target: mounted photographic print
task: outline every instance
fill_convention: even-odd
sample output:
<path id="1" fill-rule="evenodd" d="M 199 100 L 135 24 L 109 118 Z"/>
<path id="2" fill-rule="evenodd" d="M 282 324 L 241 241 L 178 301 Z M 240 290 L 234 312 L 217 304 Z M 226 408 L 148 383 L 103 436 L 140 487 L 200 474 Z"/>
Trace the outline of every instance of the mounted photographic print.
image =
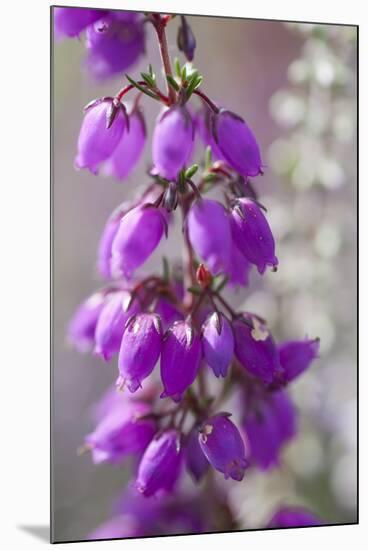
<path id="1" fill-rule="evenodd" d="M 52 47 L 53 373 L 52 380 L 52 540 L 56 542 L 194 534 L 357 523 L 357 47 L 357 26 L 306 23 L 55 6 L 51 9 Z"/>

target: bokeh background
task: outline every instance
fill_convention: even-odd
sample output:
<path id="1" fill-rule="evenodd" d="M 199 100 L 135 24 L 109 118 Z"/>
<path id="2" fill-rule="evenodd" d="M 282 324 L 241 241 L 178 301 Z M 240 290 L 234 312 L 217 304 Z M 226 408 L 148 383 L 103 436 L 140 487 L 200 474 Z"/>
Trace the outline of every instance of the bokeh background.
<path id="1" fill-rule="evenodd" d="M 253 129 L 260 144 L 267 169 L 256 185 L 263 203 L 267 205 L 271 225 L 275 234 L 280 265 L 278 272 L 252 277 L 249 288 L 227 295 L 230 302 L 266 317 L 277 339 L 320 336 L 321 340 L 321 357 L 291 389 L 299 411 L 300 434 L 284 451 L 280 468 L 268 474 L 251 471 L 245 482 L 231 487 L 231 501 L 242 525 L 248 528 L 260 527 L 278 503 L 307 505 L 330 523 L 355 522 L 357 515 L 357 392 L 356 331 L 357 325 L 356 248 L 356 65 L 357 31 L 355 27 L 319 25 L 204 17 L 188 17 L 197 39 L 195 65 L 204 76 L 204 88 L 209 95 L 245 118 Z M 54 500 L 54 535 L 57 540 L 82 539 L 109 516 L 112 502 L 127 481 L 126 469 L 106 466 L 94 467 L 89 456 L 77 457 L 77 450 L 85 434 L 92 430 L 91 406 L 116 378 L 116 367 L 89 355 L 80 355 L 68 347 L 65 338 L 67 323 L 78 303 L 100 284 L 95 268 L 97 242 L 106 219 L 114 208 L 148 181 L 146 174 L 150 161 L 150 139 L 138 170 L 124 183 L 74 170 L 73 165 L 83 106 L 95 97 L 115 94 L 122 81 L 115 79 L 103 84 L 95 84 L 83 70 L 83 39 L 55 43 L 53 49 L 54 227 L 53 474 Z M 162 255 L 177 258 L 179 233 L 171 230 L 170 237 L 143 270 L 160 269 Z M 160 61 L 152 29 L 147 27 L 147 52 L 153 65 L 158 68 Z M 148 98 L 144 103 L 147 127 L 151 128 L 158 110 Z M 171 54 L 177 55 L 175 34 L 177 24 L 174 19 L 168 30 Z M 144 59 L 129 72 L 134 76 L 147 67 Z"/>

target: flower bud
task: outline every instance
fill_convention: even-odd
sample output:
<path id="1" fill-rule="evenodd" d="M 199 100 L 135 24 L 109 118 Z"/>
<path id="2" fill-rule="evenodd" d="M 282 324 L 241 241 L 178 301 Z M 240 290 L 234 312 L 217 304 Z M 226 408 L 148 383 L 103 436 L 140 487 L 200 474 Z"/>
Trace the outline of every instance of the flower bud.
<path id="1" fill-rule="evenodd" d="M 198 428 L 193 428 L 188 435 L 187 440 L 185 446 L 185 456 L 186 466 L 188 470 L 191 474 L 197 483 L 201 480 L 207 471 L 209 467 L 209 463 L 207 459 L 200 446 L 198 436 Z"/>
<path id="2" fill-rule="evenodd" d="M 104 292 L 97 292 L 92 295 L 80 305 L 71 320 L 68 327 L 68 339 L 79 351 L 83 352 L 87 351 L 93 347 L 97 322 L 105 303 L 106 295 Z"/>
<path id="3" fill-rule="evenodd" d="M 94 351 L 97 355 L 101 355 L 107 362 L 119 351 L 122 338 L 124 331 L 125 324 L 130 317 L 138 311 L 138 302 L 134 301 L 130 306 L 131 298 L 131 293 L 127 291 L 123 290 L 111 294 L 106 298 L 104 306 L 97 321 L 95 333 L 95 346 Z"/>
<path id="4" fill-rule="evenodd" d="M 111 273 L 114 278 L 123 276 L 129 279 L 135 270 L 143 264 L 151 255 L 158 245 L 166 229 L 166 221 L 160 209 L 156 208 L 151 205 L 139 205 L 124 215 L 120 222 L 119 228 L 113 241 L 112 246 Z"/>
<path id="5" fill-rule="evenodd" d="M 231 216 L 231 224 L 233 236 L 235 243 L 239 249 L 244 255 L 248 261 L 256 265 L 260 274 L 264 273 L 267 265 L 271 266 L 275 269 L 278 264 L 278 260 L 275 254 L 275 242 L 268 222 L 258 205 L 251 199 L 247 198 L 237 199 L 236 206 L 233 208 Z"/>
<path id="6" fill-rule="evenodd" d="M 89 72 L 98 80 L 103 80 L 112 76 L 121 74 L 137 62 L 139 58 L 144 52 L 145 45 L 144 28 L 142 20 L 137 13 L 131 12 L 109 12 L 106 16 L 94 24 L 88 27 L 86 34 L 86 44 L 88 52 L 86 60 L 86 65 Z"/>
<path id="7" fill-rule="evenodd" d="M 244 314 L 242 318 L 237 320 L 233 323 L 233 327 L 235 339 L 235 355 L 243 366 L 249 373 L 258 378 L 265 384 L 270 384 L 279 378 L 282 374 L 282 369 L 280 365 L 277 349 L 271 333 L 264 323 L 256 316 L 249 314 Z"/>
<path id="8" fill-rule="evenodd" d="M 131 318 L 126 327 L 121 343 L 118 364 L 119 364 L 120 380 L 125 380 L 128 389 L 133 393 L 141 386 L 141 382 L 150 375 L 156 364 L 160 355 L 161 349 L 162 330 L 160 320 L 157 315 L 148 313 L 141 313 Z"/>
<path id="9" fill-rule="evenodd" d="M 197 269 L 196 272 L 196 279 L 201 288 L 204 289 L 208 288 L 211 284 L 213 279 L 211 272 L 208 270 L 204 264 L 200 264 Z"/>
<path id="10" fill-rule="evenodd" d="M 200 340 L 189 322 L 185 321 L 178 321 L 169 328 L 165 335 L 162 349 L 161 360 L 161 377 L 165 391 L 161 395 L 161 397 L 170 397 L 175 401 L 180 401 L 182 395 L 195 379 L 200 365 L 201 357 L 201 345 Z"/>
<path id="11" fill-rule="evenodd" d="M 178 30 L 177 41 L 178 49 L 183 52 L 185 56 L 188 61 L 192 61 L 194 57 L 194 53 L 196 46 L 196 40 L 192 30 L 185 17 L 181 15 L 181 24 Z"/>
<path id="12" fill-rule="evenodd" d="M 259 147 L 251 130 L 244 120 L 236 114 L 226 110 L 221 110 L 220 113 L 213 118 L 213 133 L 217 144 L 225 160 L 232 168 L 245 177 L 254 177 L 262 173 L 261 167 L 262 165 Z"/>
<path id="13" fill-rule="evenodd" d="M 228 417 L 228 415 L 220 413 L 206 420 L 200 428 L 199 443 L 203 452 L 212 466 L 217 470 L 224 474 L 225 479 L 231 478 L 238 481 L 242 480 L 244 476 L 244 472 L 248 465 L 245 456 L 245 449 L 243 440 L 238 429 Z"/>
<path id="14" fill-rule="evenodd" d="M 80 169 L 86 168 L 96 175 L 100 164 L 111 156 L 118 144 L 123 134 L 125 127 L 125 121 L 123 111 L 119 108 L 113 122 L 108 129 L 108 118 L 111 113 L 112 101 L 103 99 L 87 107 L 79 134 L 78 143 L 78 153 L 75 162 L 75 166 Z"/>
<path id="15" fill-rule="evenodd" d="M 189 211 L 187 221 L 188 235 L 192 246 L 196 253 L 207 265 L 212 273 L 216 276 L 220 271 L 225 271 L 229 268 L 232 237 L 229 218 L 225 209 L 219 202 L 209 199 L 203 199 L 196 202 Z"/>
<path id="16" fill-rule="evenodd" d="M 85 438 L 86 445 L 91 448 L 92 457 L 95 464 L 104 462 L 119 463 L 125 456 L 141 453 L 145 450 L 154 435 L 156 429 L 155 424 L 152 419 L 140 419 L 151 412 L 150 406 L 145 403 L 136 401 L 126 401 L 122 399 L 115 402 L 98 424 L 94 431 Z"/>
<path id="17" fill-rule="evenodd" d="M 194 129 L 190 114 L 185 107 L 179 106 L 173 106 L 166 110 L 160 114 L 156 124 L 153 136 L 152 151 L 154 165 L 160 176 L 169 180 L 173 180 L 177 178 L 179 171 L 184 168 L 190 156 L 192 150 L 194 137 Z"/>
<path id="18" fill-rule="evenodd" d="M 171 492 L 180 474 L 182 459 L 182 453 L 180 435 L 176 430 L 168 430 L 158 437 L 153 439 L 146 450 L 139 465 L 136 486 L 139 492 L 148 497 L 155 494 L 163 492 Z"/>
<path id="19" fill-rule="evenodd" d="M 279 464 L 279 455 L 285 443 L 295 436 L 296 430 L 296 416 L 294 407 L 286 392 L 282 391 L 267 394 L 267 395 L 256 400 L 253 406 L 249 404 L 243 417 L 243 425 L 249 445 L 250 453 L 250 458 L 261 470 L 266 470 Z"/>
<path id="20" fill-rule="evenodd" d="M 269 528 L 301 527 L 323 525 L 321 519 L 313 513 L 307 510 L 300 507 L 281 507 L 273 516 L 268 525 Z"/>
<path id="21" fill-rule="evenodd" d="M 231 326 L 222 313 L 214 312 L 206 321 L 202 330 L 202 338 L 204 358 L 213 371 L 216 377 L 226 376 L 229 365 L 233 356 L 234 348 L 234 338 Z"/>
<path id="22" fill-rule="evenodd" d="M 146 139 L 146 131 L 144 119 L 142 114 L 139 110 L 135 110 L 129 117 L 129 126 L 123 134 L 117 146 L 111 156 L 105 163 L 103 167 L 104 174 L 111 176 L 119 180 L 122 180 L 128 177 L 138 162 L 142 154 Z"/>
<path id="23" fill-rule="evenodd" d="M 284 370 L 283 379 L 287 382 L 292 381 L 305 371 L 310 365 L 312 361 L 318 357 L 319 347 L 319 338 L 313 340 L 295 341 L 289 341 L 281 343 L 278 347 L 280 363 Z"/>
<path id="24" fill-rule="evenodd" d="M 88 26 L 94 23 L 106 14 L 106 10 L 94 9 L 62 7 L 55 7 L 53 11 L 54 25 L 55 34 L 56 38 L 69 37 L 77 37 Z"/>

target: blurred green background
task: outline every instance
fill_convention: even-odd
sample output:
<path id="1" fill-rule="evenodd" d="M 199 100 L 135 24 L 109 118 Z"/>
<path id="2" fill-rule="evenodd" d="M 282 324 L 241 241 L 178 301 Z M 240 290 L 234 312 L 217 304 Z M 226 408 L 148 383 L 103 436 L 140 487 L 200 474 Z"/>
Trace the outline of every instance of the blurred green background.
<path id="1" fill-rule="evenodd" d="M 280 267 L 277 274 L 269 273 L 264 277 L 253 275 L 250 287 L 228 296 L 233 303 L 266 317 L 276 337 L 282 339 L 320 336 L 321 340 L 321 359 L 291 389 L 300 414 L 300 436 L 285 449 L 281 467 L 268 474 L 251 472 L 244 484 L 231 485 L 231 501 L 244 527 L 259 527 L 278 503 L 304 504 L 332 523 L 356 521 L 356 428 L 357 406 L 356 323 L 356 31 L 353 27 L 289 24 L 277 22 L 201 17 L 188 17 L 198 42 L 194 63 L 204 76 L 203 89 L 213 98 L 245 118 L 257 136 L 267 168 L 254 184 L 268 209 L 270 222 L 275 234 Z M 93 98 L 116 93 L 122 83 L 118 78 L 98 86 L 83 72 L 82 61 L 85 51 L 82 38 L 55 43 L 53 52 L 54 166 L 54 450 L 54 526 L 56 540 L 81 539 L 108 517 L 112 501 L 127 480 L 125 467 L 93 466 L 89 457 L 78 457 L 76 450 L 92 427 L 89 408 L 116 377 L 116 367 L 88 355 L 82 356 L 67 347 L 65 336 L 67 323 L 77 304 L 100 284 L 95 268 L 97 242 L 108 215 L 124 199 L 134 194 L 134 189 L 148 182 L 146 171 L 150 163 L 150 138 L 138 170 L 124 183 L 74 170 L 73 165 L 83 106 Z M 178 231 L 170 231 L 170 237 L 144 269 L 160 268 L 162 254 L 177 257 Z M 152 29 L 147 27 L 147 54 L 154 67 L 159 67 L 159 56 Z M 148 128 L 152 128 L 158 109 L 148 98 L 143 100 Z M 176 20 L 168 28 L 170 52 L 176 57 Z M 147 68 L 145 58 L 129 72 L 134 77 Z"/>

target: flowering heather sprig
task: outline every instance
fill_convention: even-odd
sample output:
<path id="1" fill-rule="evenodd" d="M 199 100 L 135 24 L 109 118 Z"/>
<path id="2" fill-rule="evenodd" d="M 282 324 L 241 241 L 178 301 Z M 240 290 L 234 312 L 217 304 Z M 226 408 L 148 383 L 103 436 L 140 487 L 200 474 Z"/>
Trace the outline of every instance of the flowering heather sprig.
<path id="1" fill-rule="evenodd" d="M 55 10 L 55 28 L 59 35 L 76 36 L 85 31 L 88 51 L 86 64 L 99 80 L 121 73 L 138 59 L 144 50 L 145 33 L 142 23 L 150 23 L 156 33 L 167 87 L 161 91 L 152 65 L 136 80 L 130 76 L 120 90 L 87 105 L 79 136 L 76 167 L 109 175 L 120 181 L 132 175 L 150 133 L 152 137 L 152 157 L 146 190 L 133 201 L 121 204 L 107 220 L 98 245 L 97 270 L 107 285 L 92 295 L 78 309 L 68 327 L 68 339 L 78 350 L 91 350 L 108 361 L 118 354 L 117 383 L 119 393 L 107 393 L 95 411 L 96 429 L 85 438 L 85 446 L 91 451 L 93 462 L 119 463 L 129 455 L 135 456 L 133 480 L 119 509 L 114 510 L 112 519 L 92 534 L 92 538 L 151 535 L 170 532 L 236 529 L 237 521 L 213 474 L 216 469 L 226 479 L 242 482 L 247 468 L 253 466 L 265 470 L 279 465 L 282 447 L 296 435 L 296 409 L 284 387 L 307 370 L 318 354 L 319 339 L 276 343 L 265 320 L 255 314 L 234 309 L 222 294 L 226 286 L 247 286 L 253 264 L 262 275 L 269 265 L 276 272 L 275 240 L 250 178 L 263 174 L 260 149 L 252 130 L 240 116 L 218 107 L 202 88 L 203 76 L 190 64 L 181 65 L 177 58 L 172 69 L 165 28 L 174 17 L 168 14 L 59 9 Z M 185 256 L 181 269 L 164 258 L 162 274 L 139 275 L 139 270 L 157 249 L 178 209 L 181 213 Z M 188 60 L 193 59 L 197 42 L 186 18 L 180 17 L 177 44 Z M 268 526 L 307 524 L 314 519 L 300 511 L 284 508 L 275 515 Z M 155 127 L 147 131 L 141 104 L 143 100 L 161 104 Z M 238 396 L 239 429 L 226 413 L 220 413 L 224 400 Z M 181 479 L 189 473 L 195 482 L 194 497 L 183 497 Z M 200 160 L 195 157 L 194 140 L 197 134 L 206 148 Z M 132 102 L 126 103 L 126 94 L 136 94 Z M 217 190 L 213 198 L 204 195 Z M 201 109 L 193 107 L 200 100 Z"/>

